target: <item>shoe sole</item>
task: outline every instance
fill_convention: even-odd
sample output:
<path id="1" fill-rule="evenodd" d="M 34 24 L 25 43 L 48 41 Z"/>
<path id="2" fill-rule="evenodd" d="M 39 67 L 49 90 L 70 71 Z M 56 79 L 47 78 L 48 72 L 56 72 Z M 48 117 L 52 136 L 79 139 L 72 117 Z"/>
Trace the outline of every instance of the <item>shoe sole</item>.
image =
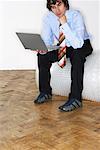
<path id="1" fill-rule="evenodd" d="M 82 108 L 82 106 L 78 107 L 77 107 L 73 109 L 69 110 L 63 109 L 64 108 L 60 108 L 58 109 L 62 112 L 69 112 Z"/>

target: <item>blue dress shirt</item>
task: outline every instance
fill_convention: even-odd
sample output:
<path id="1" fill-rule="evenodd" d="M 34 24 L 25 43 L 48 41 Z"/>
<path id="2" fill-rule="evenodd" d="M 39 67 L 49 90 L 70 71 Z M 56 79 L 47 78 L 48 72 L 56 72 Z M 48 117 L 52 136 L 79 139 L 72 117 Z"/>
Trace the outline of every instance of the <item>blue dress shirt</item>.
<path id="1" fill-rule="evenodd" d="M 74 49 L 81 48 L 83 46 L 84 42 L 84 40 L 88 39 L 90 38 L 88 32 L 87 34 L 86 26 L 85 26 L 83 18 L 80 12 L 76 10 L 70 9 L 68 10 L 66 10 L 65 15 L 67 19 L 67 22 L 62 25 L 60 26 L 62 27 L 60 27 L 65 36 L 65 43 L 67 46 L 68 47 L 72 46 Z M 59 39 L 59 28 L 60 24 L 59 19 L 52 11 L 49 11 L 43 18 L 42 31 L 41 35 L 43 40 L 47 46 L 53 45 L 55 37 L 57 39 Z"/>

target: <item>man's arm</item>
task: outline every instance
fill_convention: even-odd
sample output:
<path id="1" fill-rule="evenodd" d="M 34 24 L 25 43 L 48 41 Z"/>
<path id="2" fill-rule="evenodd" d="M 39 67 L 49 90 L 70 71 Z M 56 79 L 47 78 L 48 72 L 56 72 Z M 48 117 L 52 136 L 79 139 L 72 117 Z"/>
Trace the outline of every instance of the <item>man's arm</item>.
<path id="1" fill-rule="evenodd" d="M 65 16 L 59 19 L 59 21 L 60 21 L 62 25 L 61 27 L 66 39 L 68 40 L 71 46 L 75 49 L 80 48 L 82 47 L 84 43 L 84 39 L 85 27 L 83 19 L 80 13 L 77 11 L 77 12 L 73 18 L 74 19 L 73 22 L 74 30 L 72 30 L 67 22 L 67 18 Z"/>
<path id="2" fill-rule="evenodd" d="M 50 27 L 49 20 L 50 19 L 45 17 L 43 18 L 42 29 L 41 36 L 47 47 L 48 46 L 49 46 L 53 44 L 53 35 L 52 31 Z"/>

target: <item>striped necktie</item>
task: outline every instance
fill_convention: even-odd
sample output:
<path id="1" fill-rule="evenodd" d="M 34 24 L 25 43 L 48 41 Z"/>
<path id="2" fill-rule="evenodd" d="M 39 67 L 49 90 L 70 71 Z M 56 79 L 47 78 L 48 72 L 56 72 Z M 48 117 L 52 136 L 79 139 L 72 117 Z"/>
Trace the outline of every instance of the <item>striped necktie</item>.
<path id="1" fill-rule="evenodd" d="M 60 31 L 59 38 L 59 43 L 56 45 L 60 46 L 59 50 L 58 51 L 58 64 L 62 69 L 66 64 L 66 52 L 67 46 L 65 44 L 65 37 L 63 33 L 61 32 Z"/>

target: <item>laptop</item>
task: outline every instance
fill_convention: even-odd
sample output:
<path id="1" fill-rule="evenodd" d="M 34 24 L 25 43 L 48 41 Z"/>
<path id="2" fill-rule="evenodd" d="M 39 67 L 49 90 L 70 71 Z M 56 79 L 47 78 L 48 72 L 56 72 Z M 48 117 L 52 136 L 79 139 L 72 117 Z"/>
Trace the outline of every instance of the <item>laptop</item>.
<path id="1" fill-rule="evenodd" d="M 17 35 L 25 49 L 34 50 L 32 51 L 40 50 L 41 52 L 41 50 L 45 52 L 46 50 L 46 52 L 49 51 L 55 50 L 59 48 L 60 47 L 55 45 L 49 46 L 47 47 L 42 39 L 40 34 L 25 33 L 20 33 L 16 32 Z"/>

